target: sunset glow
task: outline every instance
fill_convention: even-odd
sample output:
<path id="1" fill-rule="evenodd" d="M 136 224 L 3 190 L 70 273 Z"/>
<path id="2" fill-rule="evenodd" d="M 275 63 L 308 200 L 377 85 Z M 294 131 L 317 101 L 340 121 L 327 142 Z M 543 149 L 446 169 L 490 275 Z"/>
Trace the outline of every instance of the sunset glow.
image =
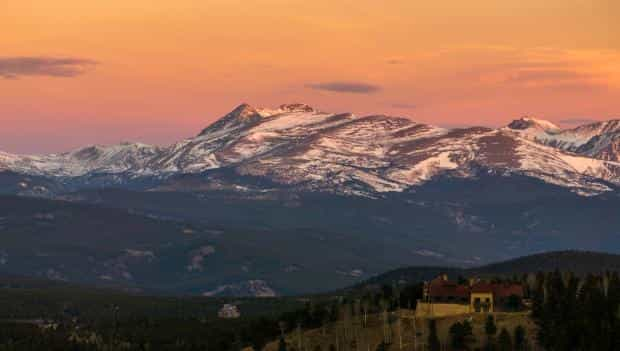
<path id="1" fill-rule="evenodd" d="M 445 126 L 482 125 L 499 126 L 525 114 L 547 119 L 567 127 L 584 121 L 620 118 L 620 2 L 613 0 L 511 0 L 429 1 L 407 0 L 380 1 L 214 0 L 119 0 L 97 1 L 69 0 L 3 0 L 0 9 L 0 150 L 21 153 L 59 152 L 95 142 L 105 144 L 128 140 L 164 145 L 192 135 L 242 102 L 268 107 L 291 102 L 304 102 L 326 111 L 404 115 L 416 121 Z"/>

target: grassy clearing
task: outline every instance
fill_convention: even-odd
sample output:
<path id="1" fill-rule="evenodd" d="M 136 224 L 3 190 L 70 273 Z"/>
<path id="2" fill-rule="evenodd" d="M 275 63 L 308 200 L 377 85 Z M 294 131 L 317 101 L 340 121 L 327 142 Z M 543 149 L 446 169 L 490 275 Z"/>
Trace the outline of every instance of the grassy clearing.
<path id="1" fill-rule="evenodd" d="M 329 351 L 332 346 L 336 350 L 342 351 L 355 350 L 374 351 L 383 340 L 385 335 L 392 341 L 387 350 L 421 350 L 428 340 L 428 319 L 415 319 L 415 328 L 412 310 L 401 310 L 390 314 L 391 323 L 384 334 L 383 316 L 379 314 L 369 315 L 367 327 L 362 326 L 361 317 L 352 317 L 350 322 L 341 321 L 327 325 L 323 328 L 291 333 L 287 334 L 285 338 L 289 350 L 314 351 L 322 350 Z M 452 324 L 466 320 L 470 320 L 472 324 L 474 337 L 468 345 L 472 350 L 483 348 L 487 341 L 485 330 L 485 322 L 488 314 L 469 314 L 465 315 L 436 318 L 438 336 L 442 347 L 449 349 L 450 341 L 449 330 Z M 531 340 L 535 333 L 535 326 L 527 311 L 518 313 L 491 313 L 495 318 L 498 332 L 505 327 L 512 335 L 517 325 L 522 325 L 526 330 L 526 337 Z M 278 351 L 278 341 L 273 341 L 266 346 L 265 351 Z M 417 344 L 417 349 L 413 347 Z"/>

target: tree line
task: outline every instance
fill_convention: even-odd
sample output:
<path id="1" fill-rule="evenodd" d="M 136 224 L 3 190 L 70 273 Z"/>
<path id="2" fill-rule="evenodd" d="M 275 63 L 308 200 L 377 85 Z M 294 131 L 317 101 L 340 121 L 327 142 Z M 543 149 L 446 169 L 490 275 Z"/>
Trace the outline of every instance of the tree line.
<path id="1" fill-rule="evenodd" d="M 371 341 L 367 339 L 369 318 L 373 317 L 382 336 L 380 344 L 371 346 L 376 350 L 399 349 L 399 329 L 404 327 L 397 311 L 402 308 L 415 309 L 416 301 L 422 297 L 423 284 L 401 286 L 394 284 L 367 289 L 350 291 L 339 295 L 319 296 L 308 299 L 302 308 L 279 314 L 233 320 L 206 320 L 194 317 L 164 317 L 146 314 L 117 319 L 106 318 L 81 320 L 73 318 L 79 311 L 67 316 L 60 315 L 53 321 L 57 324 L 52 328 L 43 328 L 29 324 L 0 322 L 0 350 L 85 350 L 89 351 L 118 350 L 200 350 L 239 351 L 248 346 L 260 351 L 268 342 L 280 340 L 280 351 L 347 351 L 368 350 Z M 620 279 L 617 273 L 609 273 L 579 277 L 571 272 L 529 274 L 509 279 L 523 284 L 527 299 L 531 301 L 531 316 L 537 327 L 536 335 L 527 335 L 523 326 L 516 326 L 511 330 L 497 327 L 492 315 L 487 318 L 484 328 L 485 332 L 484 349 L 506 351 L 538 350 L 561 351 L 567 350 L 588 351 L 620 350 Z M 455 323 L 450 328 L 449 345 L 440 345 L 435 323 L 431 320 L 424 341 L 430 351 L 471 349 L 473 335 L 471 323 L 467 320 Z M 305 339 L 304 332 L 312 328 L 331 340 L 327 343 L 317 344 Z"/>

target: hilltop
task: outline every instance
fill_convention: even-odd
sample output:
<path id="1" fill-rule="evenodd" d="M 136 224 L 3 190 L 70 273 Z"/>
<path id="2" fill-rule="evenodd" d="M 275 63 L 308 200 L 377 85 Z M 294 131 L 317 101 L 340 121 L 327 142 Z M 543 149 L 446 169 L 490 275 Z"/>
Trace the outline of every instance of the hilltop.
<path id="1" fill-rule="evenodd" d="M 589 274 L 598 274 L 606 272 L 620 272 L 620 255 L 600 252 L 570 250 L 564 251 L 549 252 L 531 255 L 482 266 L 469 268 L 447 267 L 407 267 L 398 269 L 379 275 L 359 284 L 355 288 L 374 286 L 385 284 L 391 285 L 395 282 L 401 284 L 410 284 L 431 280 L 441 273 L 445 273 L 453 277 L 498 277 L 503 276 L 508 277 L 530 273 L 545 272 L 552 272 L 556 270 L 571 272 L 581 276 Z"/>

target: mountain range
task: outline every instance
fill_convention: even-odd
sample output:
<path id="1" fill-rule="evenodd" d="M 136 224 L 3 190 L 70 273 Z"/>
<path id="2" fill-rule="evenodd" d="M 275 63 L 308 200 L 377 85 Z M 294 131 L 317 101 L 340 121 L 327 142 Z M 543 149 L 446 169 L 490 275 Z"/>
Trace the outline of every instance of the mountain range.
<path id="1" fill-rule="evenodd" d="M 325 113 L 303 104 L 284 105 L 274 109 L 260 109 L 243 104 L 192 137 L 164 148 L 129 142 L 112 146 L 91 146 L 65 153 L 40 156 L 26 156 L 0 153 L 0 272 L 134 290 L 207 295 L 273 295 L 298 294 L 339 289 L 399 267 L 417 265 L 472 267 L 544 251 L 578 249 L 620 253 L 620 168 L 618 148 L 619 121 L 601 122 L 564 130 L 547 121 L 524 117 L 497 129 L 479 127 L 448 129 L 417 123 L 405 118 Z"/>
<path id="2" fill-rule="evenodd" d="M 231 189 L 267 191 L 275 187 L 298 191 L 317 191 L 348 195 L 377 197 L 384 193 L 410 191 L 441 175 L 465 178 L 474 177 L 482 171 L 507 176 L 516 174 L 534 178 L 569 189 L 579 194 L 588 196 L 615 190 L 620 183 L 620 120 L 600 122 L 564 130 L 547 121 L 524 117 L 498 129 L 479 127 L 448 129 L 415 122 L 409 119 L 382 115 L 358 116 L 348 113 L 336 114 L 323 112 L 303 104 L 283 105 L 275 109 L 255 108 L 244 103 L 194 136 L 166 147 L 153 146 L 137 143 L 126 143 L 110 146 L 91 146 L 65 153 L 40 156 L 25 156 L 0 153 L 0 170 L 17 174 L 39 177 L 55 185 L 40 185 L 36 189 L 27 182 L 17 182 L 17 193 L 48 195 L 63 191 L 106 186 L 124 187 L 134 189 L 200 190 L 226 187 Z M 196 175 L 190 183 L 184 175 Z M 243 177 L 261 181 L 240 181 Z M 237 177 L 234 182 L 230 178 L 231 173 Z"/>

